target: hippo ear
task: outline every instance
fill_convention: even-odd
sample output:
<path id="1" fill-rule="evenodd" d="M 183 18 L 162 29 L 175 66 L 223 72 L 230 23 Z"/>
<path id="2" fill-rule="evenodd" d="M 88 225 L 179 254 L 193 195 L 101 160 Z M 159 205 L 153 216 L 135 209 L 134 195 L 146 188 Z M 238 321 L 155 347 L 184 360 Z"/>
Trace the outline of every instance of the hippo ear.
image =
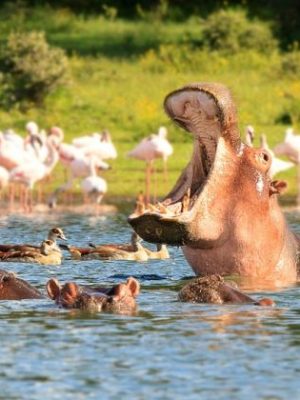
<path id="1" fill-rule="evenodd" d="M 274 194 L 279 194 L 279 195 L 285 192 L 287 188 L 288 185 L 286 181 L 282 180 L 273 180 L 270 185 L 269 192 L 270 196 Z"/>
<path id="2" fill-rule="evenodd" d="M 113 286 L 113 291 L 112 295 L 115 300 L 118 300 L 123 297 L 128 293 L 128 290 L 126 285 L 122 283 L 121 283 L 114 287 Z"/>
<path id="3" fill-rule="evenodd" d="M 55 300 L 59 298 L 61 287 L 57 279 L 52 278 L 47 282 L 46 287 L 48 295 L 52 300 Z"/>
<path id="4" fill-rule="evenodd" d="M 72 306 L 76 300 L 80 292 L 79 288 L 77 284 L 73 282 L 69 282 L 65 284 L 61 290 L 61 301 L 64 306 Z"/>
<path id="5" fill-rule="evenodd" d="M 140 284 L 135 278 L 131 277 L 130 276 L 127 280 L 126 285 L 129 289 L 131 292 L 133 297 L 137 297 L 140 292 Z"/>

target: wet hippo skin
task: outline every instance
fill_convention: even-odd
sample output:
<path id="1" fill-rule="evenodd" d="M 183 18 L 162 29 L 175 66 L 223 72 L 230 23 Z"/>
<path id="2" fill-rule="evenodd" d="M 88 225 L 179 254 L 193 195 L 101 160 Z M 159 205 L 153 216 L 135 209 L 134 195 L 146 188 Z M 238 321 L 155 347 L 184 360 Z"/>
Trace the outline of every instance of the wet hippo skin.
<path id="1" fill-rule="evenodd" d="M 271 306 L 275 305 L 272 299 L 264 298 L 256 300 L 240 291 L 235 283 L 226 283 L 222 277 L 218 275 L 210 275 L 210 276 L 195 278 L 181 289 L 178 295 L 179 300 L 185 302 L 202 303 L 225 304 L 223 303 L 236 304 L 249 304 L 265 306 Z"/>
<path id="2" fill-rule="evenodd" d="M 82 287 L 73 282 L 68 282 L 61 286 L 56 279 L 50 279 L 47 283 L 46 287 L 49 297 L 55 301 L 57 305 L 65 308 L 74 309 L 79 309 L 94 312 L 111 312 L 121 314 L 134 314 L 136 311 L 136 298 L 140 290 L 140 283 L 135 279 L 130 276 L 125 283 L 121 283 L 110 288 L 96 288 Z"/>
<path id="3" fill-rule="evenodd" d="M 22 279 L 18 278 L 15 273 L 8 271 L 0 270 L 0 300 L 11 300 L 34 299 L 39 299 L 44 297 L 38 290 Z"/>
<path id="4" fill-rule="evenodd" d="M 286 188 L 285 181 L 271 181 L 269 173 L 272 160 L 270 154 L 262 148 L 256 149 L 241 142 L 235 105 L 230 93 L 225 86 L 215 83 L 193 83 L 173 92 L 166 97 L 164 105 L 167 113 L 174 122 L 193 134 L 194 140 L 194 148 L 192 158 L 184 170 L 173 188 L 156 210 L 152 207 L 139 214 L 134 213 L 128 219 L 130 224 L 143 239 L 155 243 L 163 243 L 182 246 L 183 253 L 196 275 L 203 276 L 217 274 L 224 276 L 231 275 L 272 282 L 278 287 L 295 282 L 297 278 L 299 261 L 297 255 L 299 239 L 289 229 L 278 203 L 277 196 Z"/>

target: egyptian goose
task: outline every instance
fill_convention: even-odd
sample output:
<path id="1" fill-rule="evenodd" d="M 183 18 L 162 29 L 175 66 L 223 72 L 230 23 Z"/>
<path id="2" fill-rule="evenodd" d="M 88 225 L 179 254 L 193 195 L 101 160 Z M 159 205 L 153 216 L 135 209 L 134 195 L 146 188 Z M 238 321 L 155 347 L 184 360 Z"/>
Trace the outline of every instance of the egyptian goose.
<path id="1" fill-rule="evenodd" d="M 0 252 L 19 251 L 24 251 L 39 250 L 40 246 L 29 244 L 8 244 L 4 245 L 0 245 Z M 56 240 L 59 239 L 63 240 L 67 240 L 64 234 L 62 229 L 58 227 L 54 227 L 49 231 L 47 239 L 53 241 L 54 243 L 54 248 L 55 246 L 58 251 L 60 251 L 59 247 L 57 245 Z"/>
<path id="2" fill-rule="evenodd" d="M 47 239 L 42 242 L 39 248 L 33 248 L 24 250 L 13 250 L 6 252 L 2 252 L 0 255 L 0 260 L 6 262 L 36 263 L 43 265 L 60 265 L 61 263 L 62 255 L 60 249 L 58 249 L 56 244 L 54 241 Z"/>
<path id="3" fill-rule="evenodd" d="M 157 244 L 157 251 L 151 251 L 150 249 L 146 248 L 144 248 L 147 254 L 149 259 L 166 259 L 170 258 L 170 256 L 166 245 L 164 244 Z"/>
<path id="4" fill-rule="evenodd" d="M 136 233 L 132 233 L 131 244 L 106 244 L 97 246 L 93 244 L 90 244 L 91 248 L 82 248 L 73 246 L 65 245 L 60 245 L 60 247 L 69 251 L 73 259 L 90 260 L 96 259 L 109 260 L 124 260 L 143 261 L 147 261 L 149 257 L 146 250 L 139 242 L 140 239 Z"/>

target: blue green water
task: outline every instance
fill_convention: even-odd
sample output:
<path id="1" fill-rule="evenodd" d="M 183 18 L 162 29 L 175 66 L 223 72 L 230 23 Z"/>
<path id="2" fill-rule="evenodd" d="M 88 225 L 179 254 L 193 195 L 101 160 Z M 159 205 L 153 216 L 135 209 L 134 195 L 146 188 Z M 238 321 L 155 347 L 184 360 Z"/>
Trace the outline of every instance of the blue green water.
<path id="1" fill-rule="evenodd" d="M 123 261 L 89 261 L 81 262 L 65 259 L 61 267 L 44 267 L 30 264 L 2 263 L 1 268 L 15 271 L 24 279 L 44 291 L 46 281 L 51 277 L 57 277 L 61 282 L 73 280 L 86 284 L 114 284 L 131 275 L 136 276 L 141 282 L 142 290 L 138 300 L 139 314 L 135 316 L 124 316 L 105 314 L 90 314 L 59 309 L 49 299 L 0 302 L 0 399 L 52 400 L 57 399 L 226 399 L 300 399 L 300 360 L 299 356 L 300 338 L 300 286 L 294 286 L 276 293 L 267 292 L 255 294 L 273 297 L 277 304 L 275 308 L 264 308 L 234 305 L 226 306 L 185 304 L 177 301 L 177 290 L 192 273 L 179 249 L 171 248 L 171 260 L 152 260 L 146 263 Z M 1 243 L 21 242 L 40 242 L 52 226 L 61 226 L 70 242 L 76 244 L 115 242 L 127 242 L 130 237 L 130 229 L 126 222 L 125 214 L 103 217 L 73 215 L 45 215 L 25 216 L 10 215 L 0 218 Z M 295 229 L 300 229 L 298 218 L 290 213 L 289 220 Z"/>

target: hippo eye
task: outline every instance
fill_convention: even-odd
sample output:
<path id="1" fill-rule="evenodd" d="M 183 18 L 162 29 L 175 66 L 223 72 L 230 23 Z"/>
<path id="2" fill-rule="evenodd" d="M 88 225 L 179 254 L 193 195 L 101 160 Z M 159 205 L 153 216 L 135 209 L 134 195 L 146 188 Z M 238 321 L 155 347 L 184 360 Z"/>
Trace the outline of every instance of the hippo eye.
<path id="1" fill-rule="evenodd" d="M 3 282 L 7 282 L 12 278 L 8 275 L 4 275 L 1 280 Z"/>

